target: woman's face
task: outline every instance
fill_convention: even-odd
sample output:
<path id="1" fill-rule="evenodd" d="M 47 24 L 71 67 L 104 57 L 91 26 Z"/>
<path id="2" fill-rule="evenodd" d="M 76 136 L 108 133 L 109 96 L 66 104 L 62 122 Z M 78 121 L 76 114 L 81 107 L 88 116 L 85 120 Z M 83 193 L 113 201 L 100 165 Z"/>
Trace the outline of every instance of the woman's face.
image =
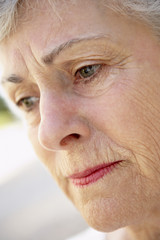
<path id="1" fill-rule="evenodd" d="M 103 7 L 101 1 L 83 0 L 60 2 L 54 12 L 49 5 L 39 6 L 40 15 L 36 10 L 28 11 L 28 19 L 19 25 L 17 32 L 0 44 L 0 57 L 3 85 L 12 100 L 21 110 L 25 117 L 28 128 L 29 136 L 35 150 L 39 157 L 49 169 L 55 180 L 80 211 L 91 226 L 103 231 L 111 231 L 117 228 L 147 220 L 157 221 L 160 195 L 160 180 L 159 176 L 160 162 L 160 49 L 158 41 L 147 28 L 140 24 L 123 17 L 108 9 Z"/>

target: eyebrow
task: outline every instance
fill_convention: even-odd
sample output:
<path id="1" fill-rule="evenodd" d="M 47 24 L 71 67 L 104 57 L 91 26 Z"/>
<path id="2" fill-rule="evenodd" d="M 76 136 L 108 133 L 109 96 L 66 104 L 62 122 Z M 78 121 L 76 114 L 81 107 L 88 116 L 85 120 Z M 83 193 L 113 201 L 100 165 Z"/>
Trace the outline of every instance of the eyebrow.
<path id="1" fill-rule="evenodd" d="M 48 65 L 53 63 L 55 59 L 59 54 L 65 50 L 70 48 L 78 43 L 81 43 L 93 40 L 100 39 L 105 37 L 106 39 L 106 35 L 102 34 L 98 35 L 92 36 L 80 38 L 75 38 L 64 43 L 63 43 L 57 47 L 49 53 L 43 57 L 42 57 L 41 61 L 45 64 Z"/>
<path id="2" fill-rule="evenodd" d="M 61 44 L 57 47 L 52 50 L 52 51 L 41 58 L 42 63 L 45 63 L 43 64 L 48 65 L 53 64 L 53 63 L 55 59 L 59 54 L 65 50 L 70 48 L 78 43 L 80 43 L 98 39 L 107 38 L 109 39 L 110 36 L 107 36 L 103 34 L 104 35 L 101 34 L 97 35 L 87 37 L 79 38 L 75 38 Z M 15 74 L 11 74 L 10 76 L 6 78 L 2 78 L 0 82 L 4 85 L 7 81 L 8 82 L 16 84 L 19 84 L 23 82 L 24 80 L 23 78 Z"/>
<path id="3" fill-rule="evenodd" d="M 17 84 L 21 83 L 25 80 L 23 78 L 17 75 L 13 74 L 10 75 L 10 76 L 6 78 L 2 78 L 0 82 L 3 86 L 6 82 L 9 82 Z"/>

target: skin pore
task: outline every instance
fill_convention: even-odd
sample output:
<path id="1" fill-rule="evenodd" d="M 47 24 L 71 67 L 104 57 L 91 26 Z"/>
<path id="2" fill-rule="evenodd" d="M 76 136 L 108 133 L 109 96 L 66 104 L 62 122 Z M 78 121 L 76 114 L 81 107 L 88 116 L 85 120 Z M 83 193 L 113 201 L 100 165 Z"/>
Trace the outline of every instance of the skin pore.
<path id="1" fill-rule="evenodd" d="M 2 83 L 6 92 L 25 117 L 30 139 L 37 154 L 48 168 L 56 181 L 62 189 L 80 211 L 88 223 L 93 227 L 101 231 L 108 232 L 127 226 L 121 239 L 157 240 L 160 233 L 159 223 L 160 219 L 160 149 L 160 96 L 159 92 L 160 84 L 159 80 L 160 72 L 160 46 L 158 41 L 147 27 L 128 18 L 120 16 L 108 8 L 103 9 L 101 1 L 85 0 L 78 0 L 74 2 L 69 0 L 67 6 L 62 0 L 57 5 L 57 16 L 46 2 L 43 7 L 39 4 L 39 13 L 34 9 L 27 12 L 29 20 L 21 23 L 14 34 L 0 44 L 0 64 L 2 72 Z M 75 186 L 71 180 L 70 176 L 92 168 L 101 164 L 114 162 L 121 161 L 112 171 L 93 183 L 85 186 Z"/>

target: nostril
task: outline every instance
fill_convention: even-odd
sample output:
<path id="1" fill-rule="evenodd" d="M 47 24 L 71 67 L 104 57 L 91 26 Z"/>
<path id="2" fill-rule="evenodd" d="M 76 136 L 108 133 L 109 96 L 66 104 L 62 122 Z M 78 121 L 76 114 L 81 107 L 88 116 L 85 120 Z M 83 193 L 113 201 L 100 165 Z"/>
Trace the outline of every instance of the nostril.
<path id="1" fill-rule="evenodd" d="M 72 133 L 74 134 L 71 134 L 62 139 L 60 143 L 61 146 L 65 146 L 66 145 L 70 142 L 76 140 L 80 138 L 80 135 L 76 133 Z"/>
<path id="2" fill-rule="evenodd" d="M 80 135 L 75 133 L 73 134 L 71 134 L 74 138 L 79 139 L 80 137 Z"/>

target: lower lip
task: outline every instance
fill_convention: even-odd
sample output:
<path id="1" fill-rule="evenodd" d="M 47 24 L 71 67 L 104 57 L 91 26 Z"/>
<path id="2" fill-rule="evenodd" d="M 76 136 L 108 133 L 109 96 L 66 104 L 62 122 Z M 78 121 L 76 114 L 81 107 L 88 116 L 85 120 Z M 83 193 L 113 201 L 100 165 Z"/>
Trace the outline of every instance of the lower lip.
<path id="1" fill-rule="evenodd" d="M 116 166 L 120 164 L 121 161 L 117 161 L 110 164 L 104 164 L 100 166 L 95 168 L 96 169 L 87 170 L 84 172 L 80 174 L 76 174 L 70 177 L 70 180 L 71 178 L 73 184 L 77 186 L 83 186 L 91 184 L 96 182 L 100 179 L 104 177 L 105 175 L 110 173 L 114 170 Z M 85 172 L 87 172 L 89 173 L 85 175 Z M 78 176 L 78 175 L 82 175 L 83 176 Z"/>

